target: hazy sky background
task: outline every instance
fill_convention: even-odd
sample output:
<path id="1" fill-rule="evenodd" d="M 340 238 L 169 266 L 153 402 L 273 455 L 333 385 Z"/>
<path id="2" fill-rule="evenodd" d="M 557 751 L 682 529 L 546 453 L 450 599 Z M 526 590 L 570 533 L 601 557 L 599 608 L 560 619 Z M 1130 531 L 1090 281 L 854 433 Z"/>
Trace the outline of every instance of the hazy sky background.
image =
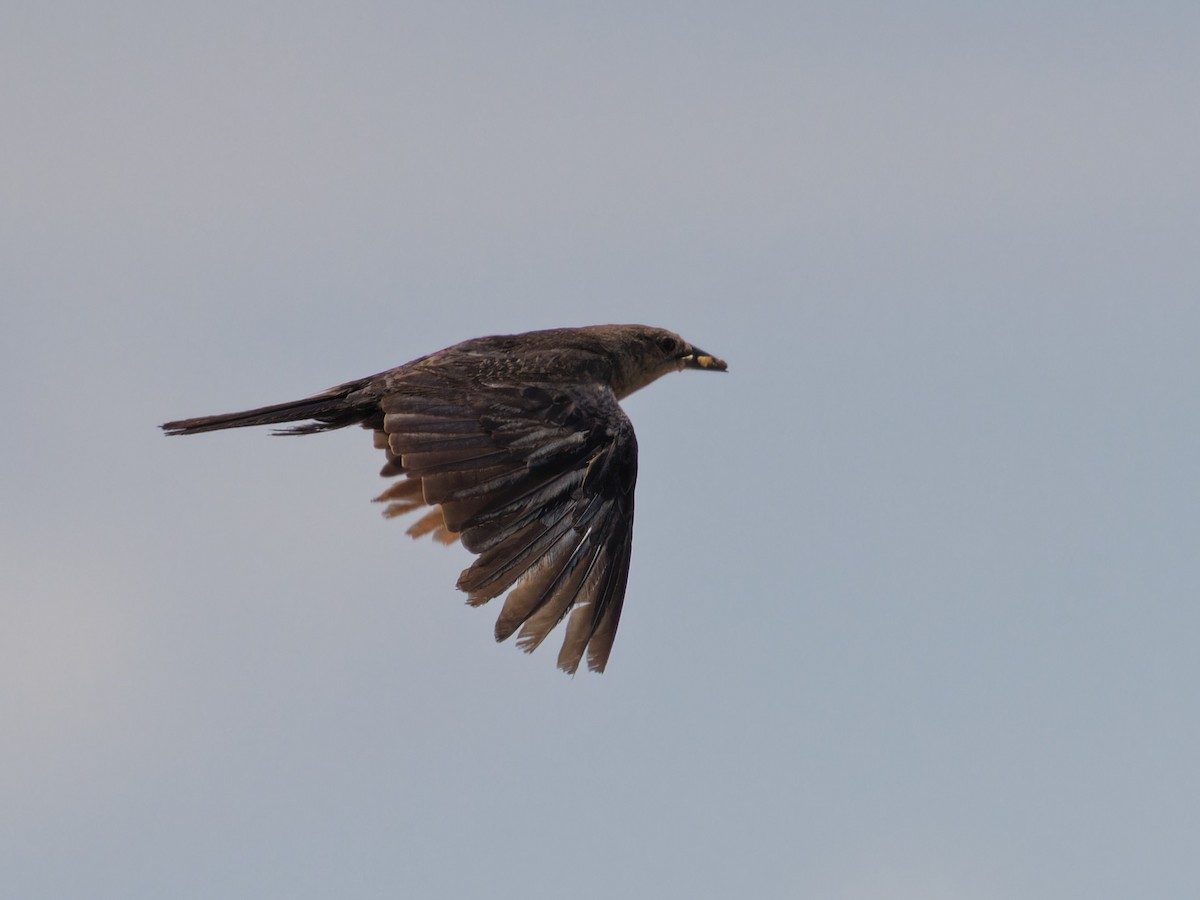
<path id="1" fill-rule="evenodd" d="M 508 897 L 807 897 L 846 900 L 1192 897 L 1200 880 L 1200 9 L 1196 3 L 289 3 L 8 3 L 0 17 L 0 367 L 9 399 L 0 444 L 0 896 L 17 898 Z M 625 616 L 607 674 L 564 677 L 553 668 L 558 638 L 530 658 L 490 637 L 496 609 L 470 610 L 453 586 L 467 552 L 411 540 L 373 504 L 382 457 L 359 429 L 294 440 L 248 431 L 167 440 L 155 427 L 165 420 L 293 399 L 478 334 L 627 320 L 667 326 L 730 362 L 729 375 L 673 375 L 627 402 L 642 448 L 635 548 Z"/>

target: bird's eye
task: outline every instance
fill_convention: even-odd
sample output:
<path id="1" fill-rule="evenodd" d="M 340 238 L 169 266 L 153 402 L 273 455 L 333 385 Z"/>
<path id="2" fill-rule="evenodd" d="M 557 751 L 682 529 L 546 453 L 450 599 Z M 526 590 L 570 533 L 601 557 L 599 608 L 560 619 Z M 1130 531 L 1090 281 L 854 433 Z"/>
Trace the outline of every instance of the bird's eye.
<path id="1" fill-rule="evenodd" d="M 672 337 L 667 336 L 659 339 L 658 342 L 659 347 L 666 353 L 672 353 L 678 348 L 678 342 Z"/>

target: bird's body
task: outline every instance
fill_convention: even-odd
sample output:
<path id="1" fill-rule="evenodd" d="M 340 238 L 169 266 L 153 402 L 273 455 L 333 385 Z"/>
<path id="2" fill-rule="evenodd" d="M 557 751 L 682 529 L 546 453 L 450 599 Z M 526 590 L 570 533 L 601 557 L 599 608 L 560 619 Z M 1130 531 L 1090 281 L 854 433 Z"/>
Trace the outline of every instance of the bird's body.
<path id="1" fill-rule="evenodd" d="M 399 478 L 381 497 L 389 517 L 433 506 L 408 532 L 416 536 L 431 532 L 446 543 L 458 538 L 478 557 L 457 581 L 474 606 L 509 592 L 495 628 L 498 641 L 520 629 L 519 646 L 530 652 L 570 613 L 558 665 L 573 673 L 587 650 L 589 668 L 603 672 L 615 636 L 626 586 L 631 547 L 637 451 L 633 428 L 617 401 L 668 372 L 688 367 L 724 371 L 725 363 L 694 348 L 672 332 L 640 325 L 611 325 L 541 331 L 469 340 L 376 375 L 349 382 L 307 399 L 243 412 L 169 422 L 162 427 L 170 434 L 189 434 L 239 427 L 302 422 L 282 433 L 313 433 L 358 424 L 375 432 L 376 446 L 388 453 L 382 476 Z"/>

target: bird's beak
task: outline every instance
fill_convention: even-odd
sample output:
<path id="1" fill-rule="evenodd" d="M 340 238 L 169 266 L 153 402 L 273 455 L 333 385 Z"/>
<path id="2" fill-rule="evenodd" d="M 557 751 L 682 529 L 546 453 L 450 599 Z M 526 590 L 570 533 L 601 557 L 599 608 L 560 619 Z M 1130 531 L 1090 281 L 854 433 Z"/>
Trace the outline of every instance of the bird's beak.
<path id="1" fill-rule="evenodd" d="M 682 357 L 681 360 L 685 368 L 691 368 L 723 372 L 727 370 L 727 365 L 725 361 L 706 353 L 698 348 L 692 347 L 690 353 Z"/>

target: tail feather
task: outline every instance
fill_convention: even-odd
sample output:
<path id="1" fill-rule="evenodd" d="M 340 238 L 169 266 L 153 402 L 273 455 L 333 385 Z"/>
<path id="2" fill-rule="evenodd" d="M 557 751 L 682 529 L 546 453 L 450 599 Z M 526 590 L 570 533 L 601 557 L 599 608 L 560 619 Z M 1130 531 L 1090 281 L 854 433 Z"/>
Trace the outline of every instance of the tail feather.
<path id="1" fill-rule="evenodd" d="M 225 429 L 265 425 L 273 425 L 314 420 L 291 428 L 276 430 L 276 434 L 307 434 L 336 429 L 365 421 L 378 412 L 374 402 L 356 404 L 349 400 L 349 395 L 361 389 L 370 379 L 366 379 L 334 388 L 306 399 L 237 412 L 172 421 L 159 426 L 169 435 L 194 434 Z"/>

